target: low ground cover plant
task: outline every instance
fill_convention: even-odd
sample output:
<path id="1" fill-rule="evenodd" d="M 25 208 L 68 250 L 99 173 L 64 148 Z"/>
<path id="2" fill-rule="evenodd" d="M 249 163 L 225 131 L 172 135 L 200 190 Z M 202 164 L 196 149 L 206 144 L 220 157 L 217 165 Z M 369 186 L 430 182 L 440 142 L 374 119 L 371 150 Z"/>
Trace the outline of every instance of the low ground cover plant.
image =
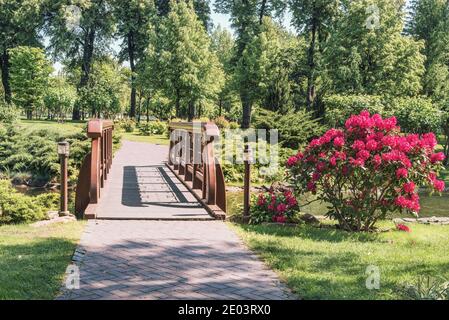
<path id="1" fill-rule="evenodd" d="M 270 192 L 262 193 L 252 199 L 251 214 L 250 223 L 256 224 L 264 222 L 275 222 L 282 223 L 291 222 L 299 208 L 298 207 L 298 203 L 295 197 L 291 191 L 277 192 L 273 190 L 268 191 Z"/>
<path id="2" fill-rule="evenodd" d="M 46 212 L 50 210 L 57 210 L 59 202 L 59 195 L 55 193 L 48 193 L 36 196 L 27 196 L 18 192 L 13 188 L 8 180 L 0 180 L 0 224 L 23 223 L 35 221 L 44 219 L 46 216 Z"/>

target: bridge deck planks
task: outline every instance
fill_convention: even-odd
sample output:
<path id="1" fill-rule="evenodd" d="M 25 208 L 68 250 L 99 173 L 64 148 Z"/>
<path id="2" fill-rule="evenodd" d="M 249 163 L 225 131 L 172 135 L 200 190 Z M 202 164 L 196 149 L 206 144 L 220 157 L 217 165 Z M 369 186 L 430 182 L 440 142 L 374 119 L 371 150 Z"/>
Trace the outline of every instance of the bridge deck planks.
<path id="1" fill-rule="evenodd" d="M 121 149 L 115 155 L 110 173 L 98 205 L 97 214 L 97 219 L 136 219 L 159 220 L 209 220 L 213 219 L 190 192 L 164 164 L 168 156 L 168 146 L 137 142 L 123 141 Z"/>

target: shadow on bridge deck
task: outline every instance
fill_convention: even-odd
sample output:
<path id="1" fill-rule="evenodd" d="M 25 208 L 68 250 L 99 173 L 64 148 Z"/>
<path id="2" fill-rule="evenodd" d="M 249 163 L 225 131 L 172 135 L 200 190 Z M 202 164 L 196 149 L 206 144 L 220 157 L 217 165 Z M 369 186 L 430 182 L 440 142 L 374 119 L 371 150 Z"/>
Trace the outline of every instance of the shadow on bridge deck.
<path id="1" fill-rule="evenodd" d="M 127 219 L 182 220 L 208 220 L 213 219 L 188 190 L 163 163 L 168 155 L 168 147 L 128 141 L 124 141 L 122 147 L 116 154 L 106 186 L 98 207 L 97 214 L 97 219 Z"/>

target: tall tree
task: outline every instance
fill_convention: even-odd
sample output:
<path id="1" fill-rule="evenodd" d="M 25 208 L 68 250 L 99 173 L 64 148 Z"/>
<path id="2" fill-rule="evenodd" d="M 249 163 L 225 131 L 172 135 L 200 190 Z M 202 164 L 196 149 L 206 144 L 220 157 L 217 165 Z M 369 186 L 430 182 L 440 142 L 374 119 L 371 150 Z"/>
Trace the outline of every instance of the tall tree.
<path id="1" fill-rule="evenodd" d="M 245 72 L 250 70 L 253 66 L 251 63 L 253 59 L 248 59 L 250 53 L 244 54 L 245 50 L 252 40 L 258 33 L 264 16 L 281 16 L 284 10 L 286 2 L 279 0 L 216 0 L 215 3 L 216 10 L 221 13 L 230 14 L 233 28 L 236 30 L 236 46 L 234 63 L 237 67 L 236 71 L 240 73 L 238 87 L 243 111 L 242 122 L 241 124 L 242 128 L 249 128 L 251 120 L 251 114 L 255 96 L 253 92 L 256 84 L 252 81 L 246 81 Z"/>
<path id="2" fill-rule="evenodd" d="M 129 117 L 135 117 L 136 113 L 136 78 L 137 66 L 143 58 L 145 51 L 150 44 L 150 39 L 154 38 L 149 34 L 154 32 L 154 28 L 156 16 L 156 8 L 153 0 L 132 0 L 128 1 L 118 0 L 114 0 L 114 10 L 118 25 L 117 34 L 123 40 L 120 55 L 120 60 L 128 60 L 131 70 L 131 83 L 130 106 Z"/>
<path id="3" fill-rule="evenodd" d="M 28 46 L 40 46 L 39 42 L 40 38 L 38 32 L 44 21 L 42 17 L 42 4 L 43 0 L 0 0 L 0 58 L 2 81 L 4 92 L 4 98 L 7 103 L 11 103 L 11 91 L 9 71 L 10 65 L 10 58 L 8 50 L 17 46 L 25 45 Z"/>
<path id="4" fill-rule="evenodd" d="M 260 33 L 254 38 L 252 46 L 260 51 L 256 62 L 258 66 L 259 82 L 259 105 L 267 109 L 274 111 L 287 112 L 293 108 L 294 100 L 294 93 L 298 88 L 297 80 L 295 76 L 301 64 L 305 63 L 305 40 L 301 37 L 297 37 L 288 32 L 269 17 L 264 17 Z"/>
<path id="5" fill-rule="evenodd" d="M 50 62 L 46 58 L 43 49 L 24 46 L 20 46 L 9 50 L 9 54 L 11 58 L 11 66 L 10 71 L 11 81 L 11 85 L 13 93 L 12 99 L 15 105 L 23 109 L 26 113 L 27 119 L 31 119 L 34 111 L 38 108 L 43 106 L 44 95 L 49 81 L 49 76 L 52 70 Z"/>
<path id="6" fill-rule="evenodd" d="M 335 30 L 329 42 L 326 54 L 327 70 L 332 80 L 334 90 L 339 93 L 403 96 L 415 96 L 421 92 L 421 78 L 424 72 L 424 64 L 425 58 L 420 52 L 424 44 L 402 34 L 404 26 L 404 1 L 378 0 L 362 0 L 348 2 L 343 9 L 343 15 L 339 20 Z M 367 26 L 367 20 L 369 16 L 366 9 L 373 5 L 377 7 L 379 15 L 378 25 Z"/>
<path id="7" fill-rule="evenodd" d="M 126 78 L 127 76 L 125 70 L 116 60 L 106 57 L 100 59 L 96 59 L 92 65 L 91 76 L 90 74 L 88 85 L 84 87 L 80 93 L 81 97 L 82 107 L 89 112 L 92 116 L 110 118 L 114 115 L 121 113 L 122 109 L 120 102 L 122 93 L 126 88 L 127 83 Z"/>
<path id="8" fill-rule="evenodd" d="M 169 14 L 162 24 L 158 51 L 160 55 L 159 61 L 165 82 L 163 86 L 169 97 L 174 97 L 175 103 L 176 115 L 179 117 L 186 114 L 190 120 L 196 115 L 195 107 L 204 100 L 214 98 L 220 89 L 223 77 L 217 58 L 210 48 L 210 39 L 203 25 L 196 15 L 191 3 L 171 1 Z M 188 110 L 181 110 L 181 104 L 183 100 L 188 107 Z"/>
<path id="9" fill-rule="evenodd" d="M 438 101 L 445 100 L 449 97 L 449 23 L 449 0 L 413 0 L 411 3 L 411 18 L 407 26 L 407 32 L 417 39 L 425 42 L 422 52 L 426 57 L 425 65 L 426 71 L 424 78 L 424 92 Z"/>
<path id="10" fill-rule="evenodd" d="M 61 58 L 74 67 L 78 65 L 81 66 L 81 74 L 77 88 L 80 93 L 88 84 L 93 61 L 95 57 L 100 55 L 108 48 L 114 29 L 113 13 L 109 0 L 81 0 L 77 1 L 65 0 L 61 0 L 53 5 L 56 13 L 49 22 L 47 32 L 50 37 L 50 44 L 49 48 L 56 57 Z M 72 118 L 78 121 L 81 117 L 80 103 L 76 103 L 73 112 Z"/>
<path id="11" fill-rule="evenodd" d="M 233 69 L 232 62 L 234 51 L 234 40 L 231 33 L 227 30 L 218 25 L 213 31 L 211 35 L 211 48 L 215 53 L 218 58 L 224 73 L 224 84 L 222 89 L 218 95 L 218 115 L 222 116 L 224 111 L 229 111 L 235 101 L 236 91 L 233 85 L 234 84 L 233 77 Z"/>
<path id="12" fill-rule="evenodd" d="M 340 0 L 289 0 L 289 4 L 293 15 L 293 23 L 299 32 L 304 35 L 308 43 L 307 56 L 307 84 L 306 105 L 308 110 L 313 111 L 320 117 L 323 113 L 322 104 L 317 102 L 317 96 L 319 96 L 317 85 L 318 79 L 321 75 L 321 70 L 320 66 L 322 53 L 325 49 L 325 44 L 330 34 L 335 20 L 339 13 L 340 4 Z"/>
<path id="13" fill-rule="evenodd" d="M 198 17 L 202 22 L 206 30 L 208 31 L 212 28 L 211 13 L 210 4 L 210 0 L 193 0 L 193 5 L 196 13 Z M 167 16 L 170 10 L 170 0 L 155 0 L 157 7 L 159 16 Z M 178 1 L 191 2 L 192 0 L 175 0 Z"/>

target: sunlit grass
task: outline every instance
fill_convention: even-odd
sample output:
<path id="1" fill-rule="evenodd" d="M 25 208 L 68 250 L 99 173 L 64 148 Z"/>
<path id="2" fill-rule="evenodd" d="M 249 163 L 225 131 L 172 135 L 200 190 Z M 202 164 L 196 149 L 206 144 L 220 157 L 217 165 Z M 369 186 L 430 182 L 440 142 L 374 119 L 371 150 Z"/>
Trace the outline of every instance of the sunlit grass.
<path id="1" fill-rule="evenodd" d="M 29 225 L 10 225 L 0 226 L 0 299 L 53 299 L 60 289 L 66 268 L 71 261 L 71 257 L 79 240 L 84 226 L 84 222 L 72 222 L 63 224 L 60 223 L 41 227 L 33 227 Z"/>
<path id="2" fill-rule="evenodd" d="M 411 224 L 411 233 L 402 232 L 393 230 L 377 234 L 351 233 L 334 229 L 321 229 L 309 226 L 290 227 L 274 226 L 246 226 L 230 224 L 250 247 L 258 253 L 280 276 L 299 297 L 306 299 L 402 299 L 400 287 L 407 283 L 415 283 L 420 275 L 442 276 L 449 279 L 449 226 Z M 367 277 L 366 270 L 371 264 L 380 268 L 380 290 L 368 290 L 365 284 Z M 393 223 L 384 221 L 380 225 L 384 228 L 393 228 Z"/>
<path id="3" fill-rule="evenodd" d="M 58 123 L 57 121 L 43 120 L 27 120 L 23 119 L 19 121 L 19 126 L 28 132 L 45 129 L 46 130 L 56 131 L 62 133 L 60 134 L 69 135 L 79 133 L 83 131 L 85 127 L 85 121 L 66 121 L 62 123 Z"/>
<path id="4" fill-rule="evenodd" d="M 149 136 L 141 135 L 138 129 L 134 130 L 136 131 L 130 133 L 130 132 L 121 131 L 122 139 L 125 140 L 137 142 L 142 142 L 154 144 L 165 145 L 169 145 L 169 139 L 166 134 L 160 135 L 153 135 Z"/>

